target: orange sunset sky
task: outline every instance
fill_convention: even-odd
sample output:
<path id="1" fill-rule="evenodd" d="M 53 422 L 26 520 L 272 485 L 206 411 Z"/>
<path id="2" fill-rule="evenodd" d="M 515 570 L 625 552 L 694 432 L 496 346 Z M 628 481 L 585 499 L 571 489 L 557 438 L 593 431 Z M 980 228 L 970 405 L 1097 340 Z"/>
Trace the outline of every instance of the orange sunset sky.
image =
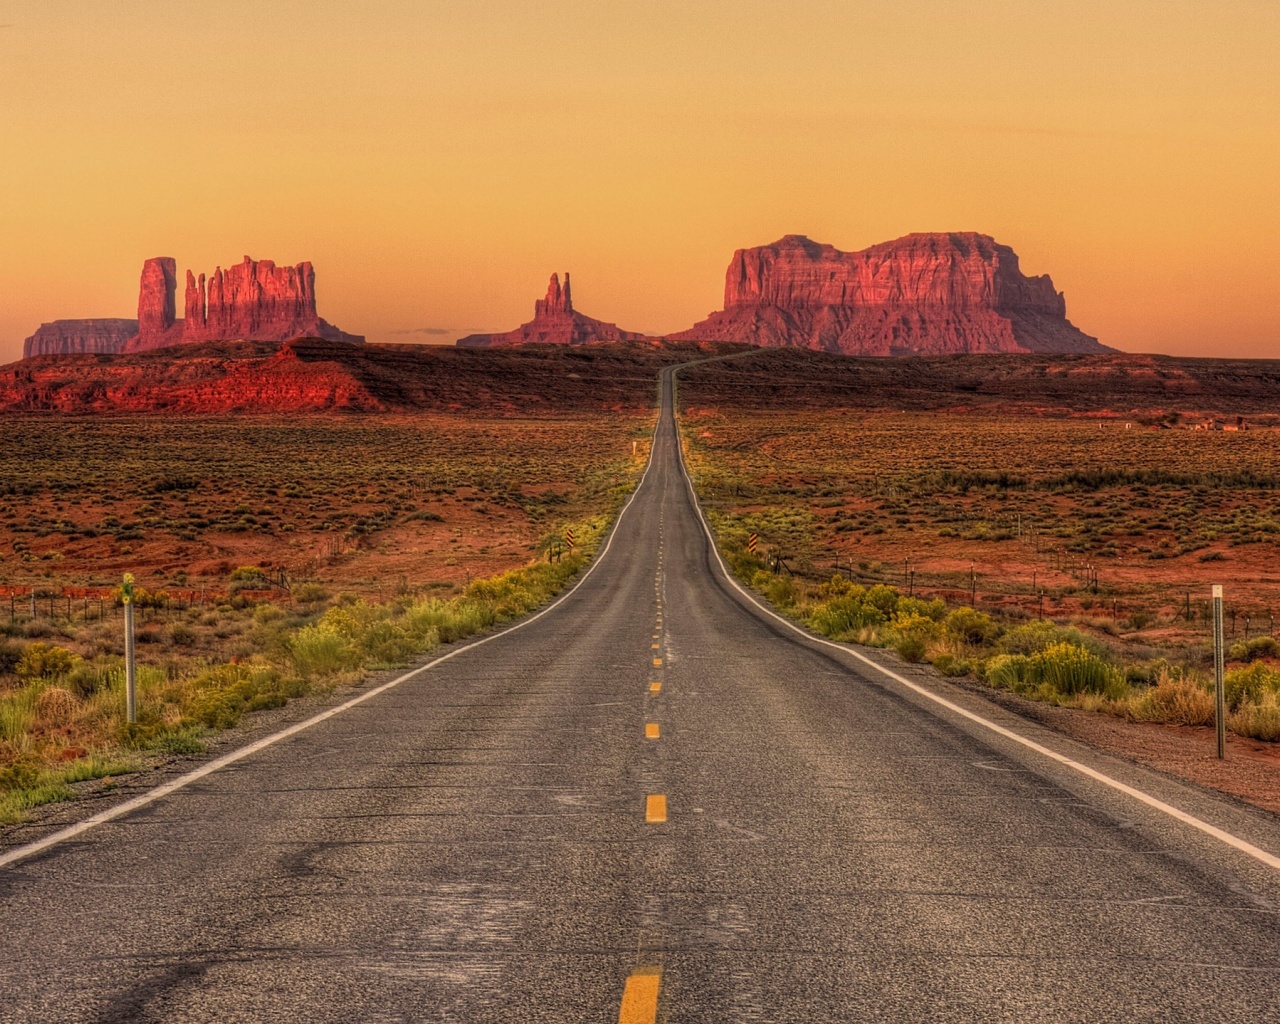
<path id="1" fill-rule="evenodd" d="M 182 273 L 253 257 L 316 263 L 320 315 L 373 341 L 449 341 L 472 330 L 504 330 L 528 319 L 551 271 L 572 270 L 577 306 L 634 331 L 667 332 L 684 328 L 720 305 L 724 270 L 733 250 L 796 232 L 851 250 L 913 231 L 980 230 L 1015 248 L 1027 273 L 1050 273 L 1078 327 L 1123 350 L 1280 358 L 1276 241 L 1280 230 L 1280 5 L 1273 0 L 1032 0 L 832 2 L 435 2 L 431 0 L 199 0 L 0 0 L 0 362 L 19 357 L 23 337 L 52 318 L 134 315 L 139 269 L 146 256 L 174 255 Z"/>

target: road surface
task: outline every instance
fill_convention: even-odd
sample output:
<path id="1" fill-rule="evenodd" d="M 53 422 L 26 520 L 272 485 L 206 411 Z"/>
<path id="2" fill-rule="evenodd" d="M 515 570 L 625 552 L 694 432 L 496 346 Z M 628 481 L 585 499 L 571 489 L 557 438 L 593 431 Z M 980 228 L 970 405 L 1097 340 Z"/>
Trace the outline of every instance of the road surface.
<path id="1" fill-rule="evenodd" d="M 1257 850 L 1280 852 L 1276 818 L 1076 746 L 913 669 L 895 668 L 910 685 L 786 628 L 726 581 L 692 501 L 677 450 L 668 373 L 651 466 L 592 573 L 551 611 L 124 815 L 0 867 L 0 1019 L 5 1021 L 570 1022 L 1280 1021 L 1280 874 Z"/>

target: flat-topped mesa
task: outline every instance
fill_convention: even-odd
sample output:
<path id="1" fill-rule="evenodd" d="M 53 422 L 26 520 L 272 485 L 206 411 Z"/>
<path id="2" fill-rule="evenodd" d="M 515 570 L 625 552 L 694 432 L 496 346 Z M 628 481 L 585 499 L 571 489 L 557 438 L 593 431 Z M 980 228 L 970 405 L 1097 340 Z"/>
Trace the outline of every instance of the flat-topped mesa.
<path id="1" fill-rule="evenodd" d="M 1065 300 L 1047 275 L 1028 277 L 1022 274 L 1015 251 L 986 235 L 971 232 L 915 234 L 850 253 L 791 234 L 769 245 L 736 251 L 726 273 L 725 309 L 672 338 L 735 341 L 772 346 L 794 346 L 860 355 L 895 355 L 976 352 L 1097 352 L 1110 351 L 1066 320 Z"/>
<path id="2" fill-rule="evenodd" d="M 93 318 L 89 319 L 65 319 L 42 324 L 35 333 L 24 341 L 23 360 L 43 355 L 92 354 L 111 354 L 120 352 L 127 340 L 138 333 L 138 320 L 123 318 Z"/>
<path id="3" fill-rule="evenodd" d="M 536 300 L 534 319 L 509 332 L 471 335 L 458 340 L 456 346 L 474 348 L 530 343 L 563 344 L 584 344 L 592 342 L 650 340 L 647 336 L 640 333 L 621 330 L 614 324 L 600 321 L 574 310 L 571 295 L 570 276 L 566 271 L 562 288 L 558 274 L 552 273 L 545 298 Z"/>
<path id="4" fill-rule="evenodd" d="M 171 258 L 148 260 L 144 266 L 139 304 L 139 330 L 124 347 L 126 351 L 153 349 L 181 343 L 232 340 L 284 341 L 304 336 L 362 344 L 364 337 L 346 334 L 317 316 L 314 267 L 307 261 L 294 266 L 278 266 L 271 260 L 256 261 L 245 255 L 243 262 L 224 270 L 218 267 L 210 278 L 187 271 L 184 298 L 184 319 L 175 321 L 176 265 Z"/>

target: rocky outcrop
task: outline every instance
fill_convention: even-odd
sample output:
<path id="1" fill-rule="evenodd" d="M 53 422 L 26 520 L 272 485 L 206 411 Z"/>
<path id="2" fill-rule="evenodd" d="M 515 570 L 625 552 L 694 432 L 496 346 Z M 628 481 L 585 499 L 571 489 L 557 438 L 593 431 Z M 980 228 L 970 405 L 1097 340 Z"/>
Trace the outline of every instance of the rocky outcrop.
<path id="1" fill-rule="evenodd" d="M 224 271 L 218 267 L 210 278 L 187 271 L 183 320 L 175 320 L 176 268 L 171 258 L 151 259 L 144 265 L 139 304 L 139 331 L 125 346 L 125 351 L 141 351 L 180 343 L 231 340 L 284 341 L 304 336 L 362 344 L 364 337 L 347 334 L 317 316 L 314 267 L 307 261 L 294 266 L 278 266 L 271 260 L 256 261 L 245 255 L 243 262 Z"/>
<path id="2" fill-rule="evenodd" d="M 534 319 L 513 330 L 503 333 L 470 335 L 457 341 L 457 346 L 467 348 L 479 348 L 528 343 L 539 343 L 575 345 L 595 342 L 648 340 L 644 334 L 621 330 L 614 324 L 600 321 L 574 310 L 571 296 L 570 275 L 566 272 L 563 288 L 557 274 L 552 274 L 545 299 L 536 300 Z"/>
<path id="3" fill-rule="evenodd" d="M 167 334 L 175 326 L 176 316 L 174 297 L 176 285 L 176 261 L 170 257 L 159 257 L 145 260 L 141 274 L 138 304 L 138 334 L 149 337 L 157 337 Z"/>
<path id="4" fill-rule="evenodd" d="M 97 318 L 93 319 L 65 319 L 42 324 L 35 333 L 24 341 L 23 359 L 39 356 L 91 353 L 96 354 L 111 354 L 121 350 L 128 339 L 138 333 L 139 325 L 137 320 L 118 318 Z"/>
<path id="5" fill-rule="evenodd" d="M 788 235 L 773 244 L 736 251 L 726 274 L 725 308 L 672 339 L 734 341 L 766 346 L 790 346 L 855 355 L 874 356 L 998 352 L 1047 352 L 1080 353 L 1112 351 L 1066 320 L 1065 300 L 1047 276 L 1023 276 L 1015 252 L 986 235 L 974 233 L 912 234 L 859 252 L 844 252 L 799 235 Z"/>
<path id="6" fill-rule="evenodd" d="M 25 342 L 23 358 L 44 355 L 88 353 L 104 354 L 155 349 L 189 342 L 243 340 L 280 342 L 305 337 L 360 344 L 365 338 L 343 332 L 316 314 L 315 271 L 309 261 L 290 267 L 278 267 L 270 260 L 255 261 L 246 255 L 243 262 L 225 271 L 218 267 L 210 279 L 187 272 L 184 300 L 185 319 L 176 318 L 177 265 L 171 256 L 145 260 L 140 278 L 137 320 L 113 319 L 60 320 L 44 324 Z"/>

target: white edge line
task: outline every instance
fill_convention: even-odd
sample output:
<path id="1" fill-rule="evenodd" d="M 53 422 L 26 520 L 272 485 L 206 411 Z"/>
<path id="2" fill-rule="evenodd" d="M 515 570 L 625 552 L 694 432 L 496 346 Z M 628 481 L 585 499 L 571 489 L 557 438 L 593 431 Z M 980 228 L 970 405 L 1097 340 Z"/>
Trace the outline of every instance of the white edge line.
<path id="1" fill-rule="evenodd" d="M 0 869 L 56 846 L 101 825 L 155 802 L 221 769 L 352 708 L 386 691 L 459 655 L 523 628 L 553 611 L 573 594 L 587 580 L 608 554 L 623 518 L 643 486 L 652 467 L 656 445 L 651 443 L 649 458 L 639 481 L 611 526 L 604 548 L 594 557 L 587 569 L 571 587 L 540 611 L 501 630 L 469 643 L 323 712 L 219 757 L 188 773 L 40 839 L 0 854 Z M 661 398 L 657 423 L 661 424 Z"/>
<path id="2" fill-rule="evenodd" d="M 810 642 L 830 648 L 852 657 L 911 691 L 972 722 L 1078 772 L 1202 832 L 1276 870 L 1280 870 L 1279 857 L 1176 807 L 1040 744 L 932 692 L 862 654 L 853 648 L 815 635 L 777 614 L 741 585 L 727 568 L 701 509 L 684 463 L 682 446 L 677 423 L 676 432 L 678 458 L 689 496 L 724 577 L 743 597 L 760 611 Z M 679 367 L 670 370 L 673 384 Z M 675 418 L 674 385 L 671 415 Z"/>

